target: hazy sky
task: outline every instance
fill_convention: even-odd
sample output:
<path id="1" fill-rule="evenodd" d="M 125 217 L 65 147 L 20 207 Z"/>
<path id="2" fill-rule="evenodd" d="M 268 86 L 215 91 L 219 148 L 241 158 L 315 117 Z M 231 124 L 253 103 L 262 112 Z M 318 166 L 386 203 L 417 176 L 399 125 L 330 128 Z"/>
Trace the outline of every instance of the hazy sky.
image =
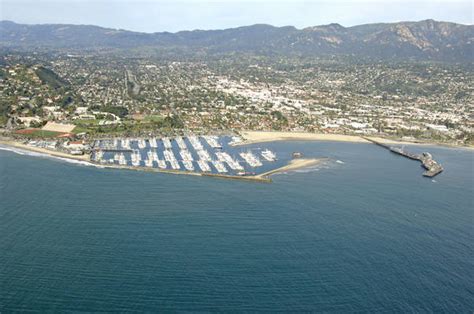
<path id="1" fill-rule="evenodd" d="M 247 0 L 233 1 L 217 0 L 209 1 L 187 0 L 181 1 L 159 0 L 14 0 L 0 0 L 0 19 L 30 24 L 51 23 L 90 24 L 108 27 L 148 32 L 189 30 L 198 29 L 218 29 L 262 23 L 278 26 L 292 25 L 298 28 L 331 23 L 339 23 L 345 26 L 350 26 L 365 23 L 431 19 L 469 24 L 473 23 L 473 8 L 472 1 L 458 0 L 352 0 L 315 0 L 311 1 L 271 0 Z"/>

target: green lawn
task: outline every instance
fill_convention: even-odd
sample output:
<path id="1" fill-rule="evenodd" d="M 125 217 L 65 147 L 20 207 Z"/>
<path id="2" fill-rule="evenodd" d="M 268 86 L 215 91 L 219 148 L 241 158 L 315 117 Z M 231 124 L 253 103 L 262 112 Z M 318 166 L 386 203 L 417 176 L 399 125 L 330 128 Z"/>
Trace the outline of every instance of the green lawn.
<path id="1" fill-rule="evenodd" d="M 74 120 L 73 124 L 74 124 L 78 126 L 97 126 L 101 120 L 93 119 L 76 119 L 78 120 Z"/>
<path id="2" fill-rule="evenodd" d="M 144 121 L 147 122 L 160 122 L 164 120 L 164 117 L 160 115 L 147 115 L 144 117 Z"/>
<path id="3" fill-rule="evenodd" d="M 56 137 L 61 134 L 64 134 L 60 132 L 49 131 L 45 130 L 36 130 L 32 132 L 25 134 L 20 134 L 23 136 L 29 138 L 52 138 Z"/>

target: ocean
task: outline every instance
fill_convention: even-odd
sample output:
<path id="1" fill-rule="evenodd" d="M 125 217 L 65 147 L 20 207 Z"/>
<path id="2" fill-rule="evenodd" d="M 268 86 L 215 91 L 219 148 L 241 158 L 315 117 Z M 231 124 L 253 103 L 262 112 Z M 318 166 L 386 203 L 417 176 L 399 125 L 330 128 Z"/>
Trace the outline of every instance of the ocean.
<path id="1" fill-rule="evenodd" d="M 252 145 L 253 148 L 268 147 L 281 156 L 299 150 L 309 157 L 330 157 L 329 161 L 315 167 L 274 175 L 272 183 L 264 183 L 100 168 L 0 149 L 0 313 L 28 310 L 42 312 L 86 311 L 91 312 L 199 311 L 222 312 L 264 311 L 271 312 L 427 312 L 472 313 L 474 306 L 474 156 L 472 150 L 437 147 L 406 146 L 413 152 L 429 151 L 446 170 L 434 179 L 423 178 L 420 163 L 403 158 L 372 144 L 325 142 L 276 142 Z"/>

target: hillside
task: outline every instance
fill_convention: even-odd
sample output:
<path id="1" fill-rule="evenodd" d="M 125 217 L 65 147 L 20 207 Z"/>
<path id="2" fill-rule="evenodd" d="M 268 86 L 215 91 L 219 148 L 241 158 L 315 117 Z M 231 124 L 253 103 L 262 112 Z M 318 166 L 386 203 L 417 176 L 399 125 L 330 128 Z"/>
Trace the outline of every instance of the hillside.
<path id="1" fill-rule="evenodd" d="M 0 21 L 0 48 L 28 49 L 34 48 L 79 50 L 110 49 L 138 49 L 175 50 L 190 53 L 198 51 L 210 54 L 216 53 L 243 52 L 283 55 L 296 54 L 311 56 L 318 56 L 338 54 L 379 58 L 392 58 L 449 61 L 474 61 L 474 26 L 428 20 L 417 22 L 407 22 L 380 24 L 370 24 L 351 27 L 344 27 L 338 24 L 333 24 L 297 29 L 293 27 L 276 27 L 263 24 L 220 30 L 205 30 L 183 31 L 175 33 L 143 33 L 84 25 L 62 25 L 58 24 L 30 25 L 18 24 L 8 21 Z"/>

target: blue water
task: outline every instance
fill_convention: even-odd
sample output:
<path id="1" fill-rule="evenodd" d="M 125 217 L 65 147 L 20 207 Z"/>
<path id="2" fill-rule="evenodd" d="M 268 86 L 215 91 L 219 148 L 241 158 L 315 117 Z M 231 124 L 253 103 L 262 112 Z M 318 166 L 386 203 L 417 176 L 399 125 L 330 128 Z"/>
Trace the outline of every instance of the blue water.
<path id="1" fill-rule="evenodd" d="M 312 169 L 275 175 L 271 184 L 88 167 L 55 160 L 0 151 L 0 313 L 27 310 L 58 312 L 67 311 L 221 311 L 420 312 L 472 313 L 474 307 L 474 256 L 473 151 L 433 147 L 427 148 L 445 168 L 445 172 L 433 180 L 422 177 L 419 163 L 399 157 L 374 145 L 324 142 L 265 143 L 265 146 L 282 154 L 302 150 L 306 155 L 331 157 L 331 161 Z"/>

